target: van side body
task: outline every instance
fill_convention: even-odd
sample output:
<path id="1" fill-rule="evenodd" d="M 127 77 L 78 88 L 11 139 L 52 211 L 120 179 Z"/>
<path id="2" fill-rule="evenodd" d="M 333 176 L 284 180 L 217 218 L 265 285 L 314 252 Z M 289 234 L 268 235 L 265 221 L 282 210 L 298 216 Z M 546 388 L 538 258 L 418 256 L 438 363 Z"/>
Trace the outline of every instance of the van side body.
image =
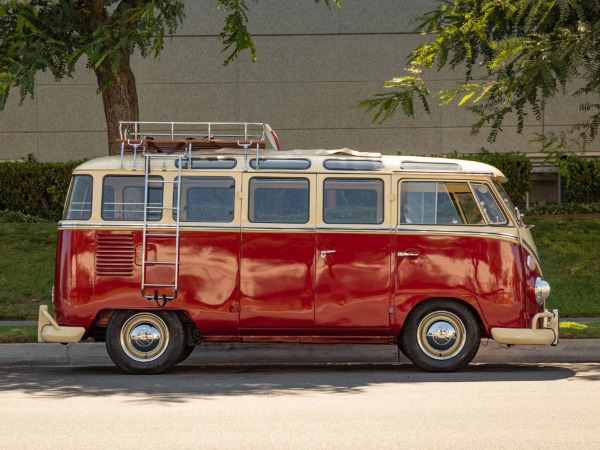
<path id="1" fill-rule="evenodd" d="M 40 342 L 76 342 L 85 337 L 106 340 L 110 355 L 121 368 L 132 373 L 159 373 L 183 360 L 201 342 L 336 343 L 396 344 L 418 367 L 433 371 L 459 370 L 474 357 L 481 337 L 507 344 L 558 344 L 558 313 L 543 309 L 550 288 L 544 280 L 538 254 L 530 234 L 499 185 L 506 180 L 498 169 L 480 163 L 439 158 L 377 155 L 348 151 L 262 151 L 258 159 L 234 148 L 179 158 L 149 159 L 146 171 L 138 169 L 133 156 L 98 158 L 76 168 L 63 220 L 59 223 L 53 303 L 55 317 L 40 311 Z"/>

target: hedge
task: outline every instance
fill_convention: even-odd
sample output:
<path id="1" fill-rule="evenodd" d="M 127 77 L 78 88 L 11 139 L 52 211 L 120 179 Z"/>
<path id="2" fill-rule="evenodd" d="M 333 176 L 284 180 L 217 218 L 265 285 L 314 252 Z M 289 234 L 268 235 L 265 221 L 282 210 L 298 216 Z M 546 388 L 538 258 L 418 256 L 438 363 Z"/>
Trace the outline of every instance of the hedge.
<path id="1" fill-rule="evenodd" d="M 45 163 L 37 162 L 31 155 L 22 162 L 10 162 L 0 163 L 0 211 L 17 211 L 25 215 L 53 221 L 57 221 L 61 219 L 64 202 L 68 189 L 72 171 L 82 161 L 62 163 Z"/>
<path id="2" fill-rule="evenodd" d="M 526 206 L 526 194 L 529 190 L 531 185 L 530 176 L 532 169 L 532 164 L 528 157 L 523 154 L 510 152 L 511 153 L 492 153 L 482 148 L 482 153 L 472 154 L 461 154 L 455 153 L 443 156 L 459 159 L 478 161 L 494 166 L 504 173 L 508 180 L 503 186 L 506 192 L 514 204 L 522 209 Z"/>
<path id="3" fill-rule="evenodd" d="M 600 202 L 594 203 L 569 203 L 536 205 L 532 206 L 529 210 L 525 211 L 526 215 L 564 215 L 587 214 L 600 214 Z"/>
<path id="4" fill-rule="evenodd" d="M 563 183 L 567 201 L 574 203 L 593 203 L 600 202 L 600 160 L 590 160 L 574 154 L 558 154 L 556 160 Z"/>
<path id="5" fill-rule="evenodd" d="M 18 211 L 0 210 L 0 223 L 37 223 L 52 222 L 49 220 L 45 219 L 35 216 L 24 214 Z"/>

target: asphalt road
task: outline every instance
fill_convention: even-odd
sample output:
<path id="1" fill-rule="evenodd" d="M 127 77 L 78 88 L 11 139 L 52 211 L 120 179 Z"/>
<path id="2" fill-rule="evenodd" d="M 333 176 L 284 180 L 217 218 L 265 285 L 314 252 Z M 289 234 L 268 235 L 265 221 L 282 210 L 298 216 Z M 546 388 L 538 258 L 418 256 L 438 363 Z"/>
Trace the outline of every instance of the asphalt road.
<path id="1" fill-rule="evenodd" d="M 460 372 L 451 374 L 432 374 L 421 372 L 409 365 L 382 364 L 378 365 L 263 366 L 241 365 L 215 366 L 181 365 L 164 375 L 150 376 L 125 375 L 112 366 L 75 367 L 71 366 L 0 367 L 0 449 L 31 448 L 65 449 L 74 448 L 228 449 L 345 448 L 375 449 L 404 448 L 600 448 L 600 414 L 600 363 L 588 364 L 553 364 L 511 365 L 475 364 Z"/>

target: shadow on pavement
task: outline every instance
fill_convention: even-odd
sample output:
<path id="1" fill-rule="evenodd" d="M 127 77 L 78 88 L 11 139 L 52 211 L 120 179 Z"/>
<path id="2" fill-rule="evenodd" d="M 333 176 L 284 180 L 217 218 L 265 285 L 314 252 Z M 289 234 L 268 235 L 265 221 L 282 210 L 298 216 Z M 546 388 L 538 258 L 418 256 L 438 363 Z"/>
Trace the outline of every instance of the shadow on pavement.
<path id="1" fill-rule="evenodd" d="M 442 383 L 478 383 L 494 381 L 517 382 L 546 382 L 570 378 L 593 381 L 600 380 L 600 364 L 559 365 L 527 365 L 523 364 L 505 365 L 477 364 L 455 373 L 445 374 L 424 373 L 410 365 L 379 364 L 375 365 L 353 364 L 325 365 L 275 365 L 179 366 L 164 374 L 149 376 L 126 375 L 113 366 L 83 367 L 0 367 L 0 392 L 18 391 L 48 399 L 75 397 L 95 397 L 117 395 L 124 396 L 132 401 L 182 403 L 192 399 L 209 399 L 219 396 L 233 396 L 256 395 L 281 396 L 316 393 L 339 394 L 361 394 L 369 387 L 392 383 L 419 384 Z"/>

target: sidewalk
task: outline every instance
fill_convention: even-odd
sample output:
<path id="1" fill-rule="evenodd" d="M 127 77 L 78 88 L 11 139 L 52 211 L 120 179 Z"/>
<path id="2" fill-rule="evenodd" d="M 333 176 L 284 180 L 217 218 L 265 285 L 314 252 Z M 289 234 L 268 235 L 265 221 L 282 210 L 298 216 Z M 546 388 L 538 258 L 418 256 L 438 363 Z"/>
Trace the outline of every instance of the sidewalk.
<path id="1" fill-rule="evenodd" d="M 183 364 L 188 365 L 233 364 L 326 364 L 330 363 L 397 364 L 411 363 L 392 345 L 301 345 L 279 344 L 227 344 L 205 343 L 198 347 Z M 579 362 L 600 363 L 600 339 L 561 340 L 558 346 L 515 346 L 510 348 L 502 347 L 493 341 L 484 340 L 473 362 L 498 364 L 515 363 L 574 363 Z M 103 343 L 55 344 L 8 344 L 0 345 L 0 365 L 63 365 L 84 366 L 113 365 Z"/>
<path id="2" fill-rule="evenodd" d="M 339 345 L 277 344 L 205 343 L 198 347 L 183 364 L 190 365 L 225 364 L 316 364 L 339 363 L 377 363 L 398 364 L 411 363 L 392 345 Z M 600 362 L 600 339 L 562 339 L 557 346 L 515 346 L 507 348 L 489 340 L 484 340 L 473 363 L 551 363 Z M 0 344 L 0 365 L 74 365 L 81 366 L 113 364 L 108 355 L 104 343 L 54 344 L 28 343 L 30 344 Z M 37 325 L 37 321 L 0 321 L 0 326 L 20 326 Z M 560 321 L 579 322 L 600 322 L 600 318 L 567 318 Z"/>

